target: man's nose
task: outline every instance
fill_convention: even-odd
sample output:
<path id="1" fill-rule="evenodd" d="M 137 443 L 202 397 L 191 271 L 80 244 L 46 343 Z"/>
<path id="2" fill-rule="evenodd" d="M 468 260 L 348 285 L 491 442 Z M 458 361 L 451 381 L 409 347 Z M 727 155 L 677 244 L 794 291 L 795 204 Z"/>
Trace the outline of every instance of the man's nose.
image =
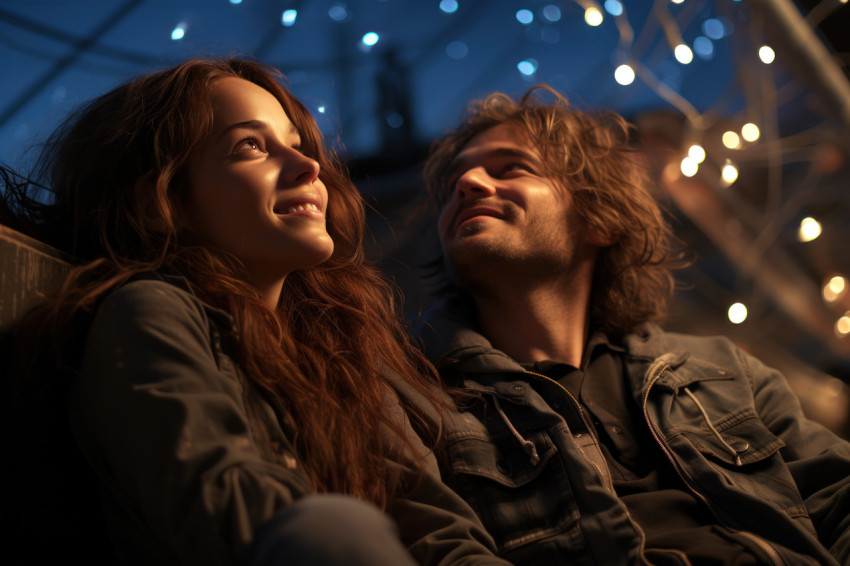
<path id="1" fill-rule="evenodd" d="M 495 187 L 493 180 L 487 172 L 484 167 L 475 167 L 464 172 L 458 179 L 455 186 L 455 191 L 459 200 L 464 200 L 468 198 L 479 198 L 490 195 L 495 193 Z"/>
<path id="2" fill-rule="evenodd" d="M 303 185 L 310 184 L 318 178 L 320 167 L 317 161 L 305 155 L 296 149 L 288 148 L 283 157 L 283 179 L 287 184 L 294 185 Z"/>

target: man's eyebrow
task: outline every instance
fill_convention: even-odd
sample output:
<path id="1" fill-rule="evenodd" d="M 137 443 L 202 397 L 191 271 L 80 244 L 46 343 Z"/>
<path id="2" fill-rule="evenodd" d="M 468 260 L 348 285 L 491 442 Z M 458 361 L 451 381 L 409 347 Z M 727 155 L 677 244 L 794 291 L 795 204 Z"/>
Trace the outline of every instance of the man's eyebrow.
<path id="1" fill-rule="evenodd" d="M 499 147 L 488 150 L 476 151 L 470 154 L 463 155 L 465 152 L 461 151 L 450 163 L 447 169 L 449 176 L 462 169 L 465 165 L 471 161 L 496 157 L 513 157 L 525 159 L 535 163 L 540 163 L 540 158 L 533 152 L 524 148 L 512 147 Z"/>

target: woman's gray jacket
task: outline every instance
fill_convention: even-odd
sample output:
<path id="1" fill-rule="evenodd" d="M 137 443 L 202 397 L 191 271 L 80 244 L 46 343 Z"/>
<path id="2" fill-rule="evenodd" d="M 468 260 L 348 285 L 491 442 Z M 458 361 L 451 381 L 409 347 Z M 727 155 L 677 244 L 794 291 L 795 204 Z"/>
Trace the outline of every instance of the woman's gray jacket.
<path id="1" fill-rule="evenodd" d="M 194 296 L 180 277 L 161 277 L 132 281 L 107 296 L 95 316 L 86 341 L 80 375 L 71 392 L 71 423 L 80 448 L 100 480 L 102 502 L 111 536 L 121 559 L 128 564 L 235 564 L 244 559 L 255 529 L 270 519 L 276 511 L 313 491 L 296 458 L 291 438 L 284 433 L 289 415 L 264 401 L 258 405 L 267 422 L 277 424 L 268 431 L 271 442 L 257 442 L 246 407 L 245 380 L 233 357 L 233 321 L 226 312 L 210 307 Z M 421 449 L 426 470 L 411 497 L 392 501 L 389 510 L 409 551 L 421 564 L 505 564 L 491 555 L 493 543 L 467 505 L 441 482 L 435 460 L 412 430 L 399 405 L 398 416 Z"/>

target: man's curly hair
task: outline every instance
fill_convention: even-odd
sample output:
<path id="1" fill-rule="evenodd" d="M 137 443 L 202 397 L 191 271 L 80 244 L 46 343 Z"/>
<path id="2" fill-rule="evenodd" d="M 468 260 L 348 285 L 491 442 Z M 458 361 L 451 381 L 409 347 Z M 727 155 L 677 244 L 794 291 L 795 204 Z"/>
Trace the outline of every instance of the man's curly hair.
<path id="1" fill-rule="evenodd" d="M 452 193 L 447 181 L 453 160 L 473 137 L 490 128 L 508 122 L 520 124 L 540 153 L 545 169 L 544 173 L 571 194 L 576 211 L 589 226 L 617 239 L 612 245 L 600 250 L 595 269 L 590 308 L 591 325 L 613 334 L 626 333 L 645 321 L 663 319 L 675 284 L 670 271 L 681 265 L 681 255 L 671 251 L 672 232 L 649 188 L 649 180 L 639 154 L 629 143 L 630 128 L 625 119 L 613 112 L 587 113 L 577 109 L 564 97 L 548 86 L 538 85 L 530 89 L 518 102 L 503 93 L 496 93 L 470 104 L 466 118 L 460 126 L 434 142 L 424 169 L 424 178 L 429 195 L 439 211 Z M 541 93 L 550 93 L 555 100 L 549 104 L 539 97 Z"/>

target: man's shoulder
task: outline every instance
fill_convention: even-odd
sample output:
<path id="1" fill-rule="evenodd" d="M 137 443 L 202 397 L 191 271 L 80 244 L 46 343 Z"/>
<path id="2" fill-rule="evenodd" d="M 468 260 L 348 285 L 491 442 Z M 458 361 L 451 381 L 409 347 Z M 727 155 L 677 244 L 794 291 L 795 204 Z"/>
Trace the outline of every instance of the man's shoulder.
<path id="1" fill-rule="evenodd" d="M 740 350 L 729 338 L 719 335 L 695 335 L 668 331 L 653 323 L 644 323 L 625 336 L 623 340 L 625 346 L 629 353 L 634 356 L 654 359 L 669 353 L 686 353 L 691 356 L 715 358 L 729 356 L 738 357 Z"/>

